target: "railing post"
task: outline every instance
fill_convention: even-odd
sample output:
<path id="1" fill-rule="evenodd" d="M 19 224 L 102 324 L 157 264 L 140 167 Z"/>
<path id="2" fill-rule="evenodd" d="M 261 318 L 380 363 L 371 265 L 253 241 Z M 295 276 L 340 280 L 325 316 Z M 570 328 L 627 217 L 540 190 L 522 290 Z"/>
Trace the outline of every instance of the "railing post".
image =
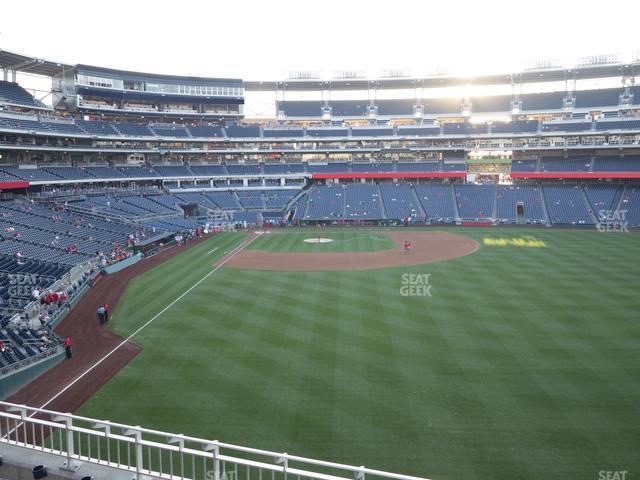
<path id="1" fill-rule="evenodd" d="M 288 477 L 288 455 L 285 451 L 282 455 L 275 458 L 275 463 L 283 466 L 284 479 L 286 480 Z"/>
<path id="2" fill-rule="evenodd" d="M 216 440 L 211 444 L 204 444 L 204 450 L 212 453 L 213 464 L 214 470 L 214 476 L 212 480 L 220 480 L 220 470 L 219 449 L 218 440 Z M 206 479 L 209 480 L 209 478 Z"/>
<path id="3" fill-rule="evenodd" d="M 65 418 L 65 429 L 67 445 L 66 452 L 67 450 L 67 460 L 66 462 L 68 467 L 72 467 L 72 457 L 74 454 L 74 444 L 73 431 L 71 428 L 73 423 L 71 418 Z"/>
<path id="4" fill-rule="evenodd" d="M 106 445 L 106 461 L 109 465 L 111 462 L 111 456 L 110 445 L 111 429 L 110 425 L 108 421 L 104 421 L 100 422 L 96 421 L 97 422 L 92 423 L 92 428 L 97 429 L 104 429 L 104 437 Z M 99 447 L 98 452 L 96 460 L 100 463 L 100 462 L 105 461 L 102 457 L 102 451 Z"/>
<path id="5" fill-rule="evenodd" d="M 180 477 L 184 477 L 184 436 L 181 434 L 173 437 L 168 438 L 168 443 L 173 444 L 178 444 L 178 450 L 180 462 Z M 173 472 L 172 473 L 173 476 Z"/>
<path id="6" fill-rule="evenodd" d="M 21 420 L 19 424 L 17 420 L 15 423 L 15 427 L 12 429 L 9 428 L 9 422 L 7 425 L 7 433 L 2 437 L 7 439 L 8 443 L 12 442 L 11 441 L 11 434 L 15 432 L 15 443 L 18 444 L 19 442 L 19 429 L 24 423 L 27 418 L 27 411 L 25 406 L 11 406 L 7 408 L 7 412 L 15 413 L 19 413 Z M 26 444 L 26 437 L 25 439 L 25 446 Z"/>
<path id="7" fill-rule="evenodd" d="M 52 421 L 59 422 L 63 422 L 63 428 L 65 429 L 66 443 L 66 461 L 60 466 L 61 470 L 72 471 L 77 471 L 79 467 L 73 460 L 75 454 L 74 450 L 73 425 L 73 420 L 71 414 L 59 415 L 54 417 Z"/>
<path id="8" fill-rule="evenodd" d="M 221 479 L 220 466 L 220 461 L 219 457 L 220 453 L 219 445 L 216 445 L 214 453 L 214 476 L 215 480 L 219 480 Z M 218 442 L 217 439 L 216 442 Z"/>
<path id="9" fill-rule="evenodd" d="M 21 408 L 20 411 L 21 422 L 20 422 L 23 427 L 23 437 L 24 435 L 23 442 L 26 447 L 27 445 L 27 435 L 26 422 L 28 418 L 26 408 Z M 18 426 L 16 426 L 16 440 L 20 439 L 19 438 L 18 434 L 19 436 Z"/>
<path id="10" fill-rule="evenodd" d="M 135 453 L 136 475 L 135 479 L 139 479 L 143 469 L 144 469 L 143 462 L 143 450 L 141 442 L 141 432 L 140 427 L 134 427 L 136 428 L 128 429 L 123 433 L 127 436 L 133 436 L 135 440 Z"/>

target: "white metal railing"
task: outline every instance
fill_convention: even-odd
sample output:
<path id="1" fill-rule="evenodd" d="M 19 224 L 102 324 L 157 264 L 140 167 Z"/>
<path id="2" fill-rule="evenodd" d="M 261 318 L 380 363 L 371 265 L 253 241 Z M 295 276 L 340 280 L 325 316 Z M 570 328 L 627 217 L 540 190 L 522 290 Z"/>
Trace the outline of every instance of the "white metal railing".
<path id="1" fill-rule="evenodd" d="M 79 465 L 83 462 L 115 468 L 132 473 L 137 480 L 143 475 L 166 479 L 179 480 L 205 479 L 210 480 L 270 480 L 316 479 L 321 480 L 426 480 L 422 478 L 313 459 L 275 452 L 223 443 L 216 440 L 208 440 L 164 432 L 4 402 L 0 402 L 0 444 L 10 445 L 57 456 L 64 460 L 67 466 Z"/>

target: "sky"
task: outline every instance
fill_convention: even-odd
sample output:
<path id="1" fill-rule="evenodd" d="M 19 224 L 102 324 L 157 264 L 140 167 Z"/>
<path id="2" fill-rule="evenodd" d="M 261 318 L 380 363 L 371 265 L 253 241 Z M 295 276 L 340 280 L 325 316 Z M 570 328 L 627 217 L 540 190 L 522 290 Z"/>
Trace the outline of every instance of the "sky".
<path id="1" fill-rule="evenodd" d="M 571 67 L 579 57 L 621 53 L 623 61 L 640 56 L 640 37 L 638 31 L 640 0 L 579 1 L 545 0 L 528 1 L 466 0 L 415 1 L 411 0 L 294 0 L 209 0 L 151 1 L 111 0 L 104 2 L 69 0 L 62 1 L 6 0 L 0 10 L 0 49 L 69 64 L 83 64 L 153 73 L 236 78 L 247 80 L 282 80 L 295 71 L 315 71 L 327 79 L 344 70 L 361 72 L 369 78 L 378 77 L 385 69 L 399 70 L 416 77 L 436 73 L 467 75 L 516 72 L 532 66 L 537 61 L 554 60 Z M 247 92 L 245 109 L 246 116 L 274 116 L 275 95 Z M 50 81 L 21 76 L 19 82 L 47 104 L 50 100 Z"/>
<path id="2" fill-rule="evenodd" d="M 157 73 L 236 77 L 251 80 L 284 79 L 290 71 L 319 71 L 326 75 L 338 70 L 357 70 L 374 77 L 385 69 L 400 69 L 416 75 L 439 71 L 464 74 L 518 71 L 541 59 L 558 59 L 569 64 L 578 57 L 598 54 L 619 53 L 629 54 L 640 51 L 638 32 L 640 1 L 575 1 L 547 0 L 527 1 L 412 1 L 408 0 L 378 1 L 337 0 L 225 1 L 133 1 L 111 0 L 104 2 L 68 0 L 62 2 L 22 0 L 3 2 L 0 18 L 0 48 L 71 64 L 79 63 Z"/>

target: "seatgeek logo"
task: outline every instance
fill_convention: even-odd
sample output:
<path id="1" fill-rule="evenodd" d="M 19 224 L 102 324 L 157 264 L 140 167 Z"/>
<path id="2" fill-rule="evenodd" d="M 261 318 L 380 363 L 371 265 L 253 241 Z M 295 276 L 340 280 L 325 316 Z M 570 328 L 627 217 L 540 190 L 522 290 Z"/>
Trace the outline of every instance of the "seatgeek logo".
<path id="1" fill-rule="evenodd" d="M 598 480 L 626 480 L 626 478 L 628 471 L 624 470 L 615 471 L 611 470 L 603 470 L 598 472 Z"/>
<path id="2" fill-rule="evenodd" d="M 8 280 L 9 285 L 7 291 L 10 298 L 17 297 L 30 297 L 34 289 L 38 286 L 52 283 L 51 277 L 30 273 L 22 274 L 7 274 L 6 277 Z"/>
<path id="3" fill-rule="evenodd" d="M 216 475 L 214 471 L 210 470 L 206 472 L 206 480 L 238 480 L 237 472 L 233 471 L 225 472 L 220 472 Z"/>
<path id="4" fill-rule="evenodd" d="M 598 211 L 598 221 L 596 225 L 597 230 L 603 232 L 628 232 L 627 210 L 608 210 L 602 209 Z"/>
<path id="5" fill-rule="evenodd" d="M 430 280 L 431 274 L 425 274 L 403 273 L 401 277 L 400 295 L 404 297 L 432 297 Z"/>

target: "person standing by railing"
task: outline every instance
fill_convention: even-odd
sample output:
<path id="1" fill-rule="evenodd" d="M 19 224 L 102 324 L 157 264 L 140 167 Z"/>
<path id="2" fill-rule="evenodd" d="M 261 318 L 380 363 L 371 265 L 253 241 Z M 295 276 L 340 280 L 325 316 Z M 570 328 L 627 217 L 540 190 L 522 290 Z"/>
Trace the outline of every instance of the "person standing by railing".
<path id="1" fill-rule="evenodd" d="M 66 337 L 64 341 L 64 345 L 66 354 L 66 358 L 69 359 L 72 357 L 71 341 L 69 337 Z"/>

